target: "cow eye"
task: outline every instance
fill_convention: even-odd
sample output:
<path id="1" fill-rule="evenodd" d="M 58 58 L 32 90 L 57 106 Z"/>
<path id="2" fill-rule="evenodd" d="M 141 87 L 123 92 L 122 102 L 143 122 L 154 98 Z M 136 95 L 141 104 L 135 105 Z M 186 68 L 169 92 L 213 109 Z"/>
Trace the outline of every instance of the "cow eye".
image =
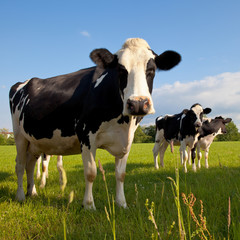
<path id="1" fill-rule="evenodd" d="M 148 70 L 147 68 L 146 75 L 148 77 L 154 78 L 155 74 L 155 69 L 151 68 L 149 68 Z"/>
<path id="2" fill-rule="evenodd" d="M 125 89 L 127 85 L 127 81 L 128 73 L 125 67 L 121 65 L 119 67 L 119 78 L 120 90 L 123 91 L 124 87 Z"/>

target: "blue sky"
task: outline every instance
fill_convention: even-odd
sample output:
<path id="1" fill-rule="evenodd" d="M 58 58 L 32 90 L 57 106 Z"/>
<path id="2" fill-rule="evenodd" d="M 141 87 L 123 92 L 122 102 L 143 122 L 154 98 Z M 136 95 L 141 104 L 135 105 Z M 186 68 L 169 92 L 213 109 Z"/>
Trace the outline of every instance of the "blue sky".
<path id="1" fill-rule="evenodd" d="M 146 116 L 141 124 L 154 124 L 155 118 L 160 115 L 177 113 L 197 102 L 204 107 L 212 107 L 211 117 L 220 116 L 231 117 L 240 130 L 240 13 L 240 0 L 225 1 L 221 0 L 203 1 L 189 0 L 127 1 L 64 1 L 58 0 L 24 1 L 0 1 L 0 113 L 0 128 L 6 128 L 12 130 L 8 99 L 8 93 L 11 86 L 17 82 L 21 82 L 33 77 L 45 78 L 75 71 L 82 68 L 94 66 L 89 57 L 90 52 L 96 48 L 107 48 L 114 54 L 122 45 L 127 38 L 134 37 L 144 38 L 155 52 L 159 54 L 166 50 L 174 50 L 182 54 L 182 61 L 177 67 L 170 71 L 157 73 L 154 82 L 153 98 L 157 114 Z"/>

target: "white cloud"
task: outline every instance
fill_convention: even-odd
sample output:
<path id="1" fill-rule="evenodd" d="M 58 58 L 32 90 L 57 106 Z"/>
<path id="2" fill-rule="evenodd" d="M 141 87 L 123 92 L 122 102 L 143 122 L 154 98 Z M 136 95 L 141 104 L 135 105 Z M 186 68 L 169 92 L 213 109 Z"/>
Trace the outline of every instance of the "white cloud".
<path id="1" fill-rule="evenodd" d="M 1 88 L 4 89 L 7 87 L 5 85 L 1 85 Z"/>
<path id="2" fill-rule="evenodd" d="M 85 31 L 82 31 L 81 34 L 82 35 L 85 37 L 90 37 L 90 36 L 89 32 Z"/>
<path id="3" fill-rule="evenodd" d="M 176 82 L 171 85 L 170 84 L 164 85 L 162 87 L 153 90 L 153 100 L 156 113 L 148 116 L 143 119 L 142 124 L 154 123 L 157 116 L 168 114 L 173 114 L 181 112 L 184 108 L 190 108 L 192 104 L 196 103 L 200 103 L 203 107 L 203 108 L 208 107 L 212 108 L 212 112 L 209 115 L 209 117 L 214 117 L 220 115 L 224 117 L 231 117 L 240 131 L 240 72 L 233 73 L 227 72 L 215 76 L 211 76 L 207 77 L 202 80 L 185 83 Z"/>

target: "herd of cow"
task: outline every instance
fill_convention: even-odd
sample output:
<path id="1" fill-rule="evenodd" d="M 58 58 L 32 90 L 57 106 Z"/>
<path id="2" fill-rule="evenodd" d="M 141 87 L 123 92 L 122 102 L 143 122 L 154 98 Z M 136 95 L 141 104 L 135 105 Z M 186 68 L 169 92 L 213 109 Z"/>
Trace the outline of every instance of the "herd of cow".
<path id="1" fill-rule="evenodd" d="M 114 54 L 106 49 L 96 49 L 91 52 L 90 57 L 97 66 L 75 72 L 46 79 L 33 78 L 24 82 L 13 85 L 9 94 L 14 136 L 17 150 L 16 163 L 16 170 L 18 185 L 16 199 L 22 202 L 25 198 L 23 187 L 23 176 L 26 169 L 27 177 L 27 195 L 32 196 L 37 194 L 34 182 L 34 171 L 37 160 L 40 156 L 44 156 L 44 171 L 41 186 L 44 187 L 46 180 L 47 168 L 50 155 L 58 155 L 58 168 L 60 172 L 62 164 L 62 155 L 82 154 L 85 182 L 85 192 L 83 202 L 84 207 L 88 209 L 95 209 L 92 191 L 93 182 L 97 173 L 95 158 L 97 148 L 105 149 L 115 157 L 116 193 L 116 203 L 123 208 L 127 206 L 124 193 L 124 183 L 126 164 L 132 143 L 135 131 L 144 116 L 155 112 L 151 95 L 153 86 L 153 81 L 156 70 L 169 70 L 175 66 L 181 61 L 181 56 L 175 51 L 166 51 L 159 55 L 153 51 L 145 40 L 136 38 L 126 40 L 121 49 Z M 159 152 L 162 167 L 164 153 L 169 143 L 173 151 L 173 145 L 180 144 L 180 151 L 181 161 L 186 172 L 186 162 L 191 152 L 194 170 L 196 170 L 195 161 L 195 148 L 200 156 L 200 146 L 206 151 L 206 167 L 208 167 L 207 154 L 209 147 L 215 136 L 226 131 L 225 124 L 232 120 L 219 117 L 212 119 L 205 119 L 203 115 L 211 112 L 210 108 L 203 109 L 200 104 L 195 104 L 188 110 L 184 110 L 180 113 L 171 116 L 167 115 L 156 119 L 156 141 L 153 151 L 154 155 L 155 167 L 158 168 L 157 156 Z M 188 146 L 189 152 L 185 151 Z"/>

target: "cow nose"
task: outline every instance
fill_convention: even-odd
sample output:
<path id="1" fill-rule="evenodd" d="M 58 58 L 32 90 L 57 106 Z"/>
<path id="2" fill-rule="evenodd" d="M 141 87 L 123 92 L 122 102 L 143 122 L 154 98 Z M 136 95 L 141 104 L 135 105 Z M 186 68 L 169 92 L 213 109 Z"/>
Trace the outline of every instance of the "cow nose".
<path id="1" fill-rule="evenodd" d="M 149 98 L 137 98 L 135 99 L 128 99 L 127 102 L 127 106 L 128 110 L 131 115 L 145 115 L 149 112 L 150 106 L 150 102 Z"/>

